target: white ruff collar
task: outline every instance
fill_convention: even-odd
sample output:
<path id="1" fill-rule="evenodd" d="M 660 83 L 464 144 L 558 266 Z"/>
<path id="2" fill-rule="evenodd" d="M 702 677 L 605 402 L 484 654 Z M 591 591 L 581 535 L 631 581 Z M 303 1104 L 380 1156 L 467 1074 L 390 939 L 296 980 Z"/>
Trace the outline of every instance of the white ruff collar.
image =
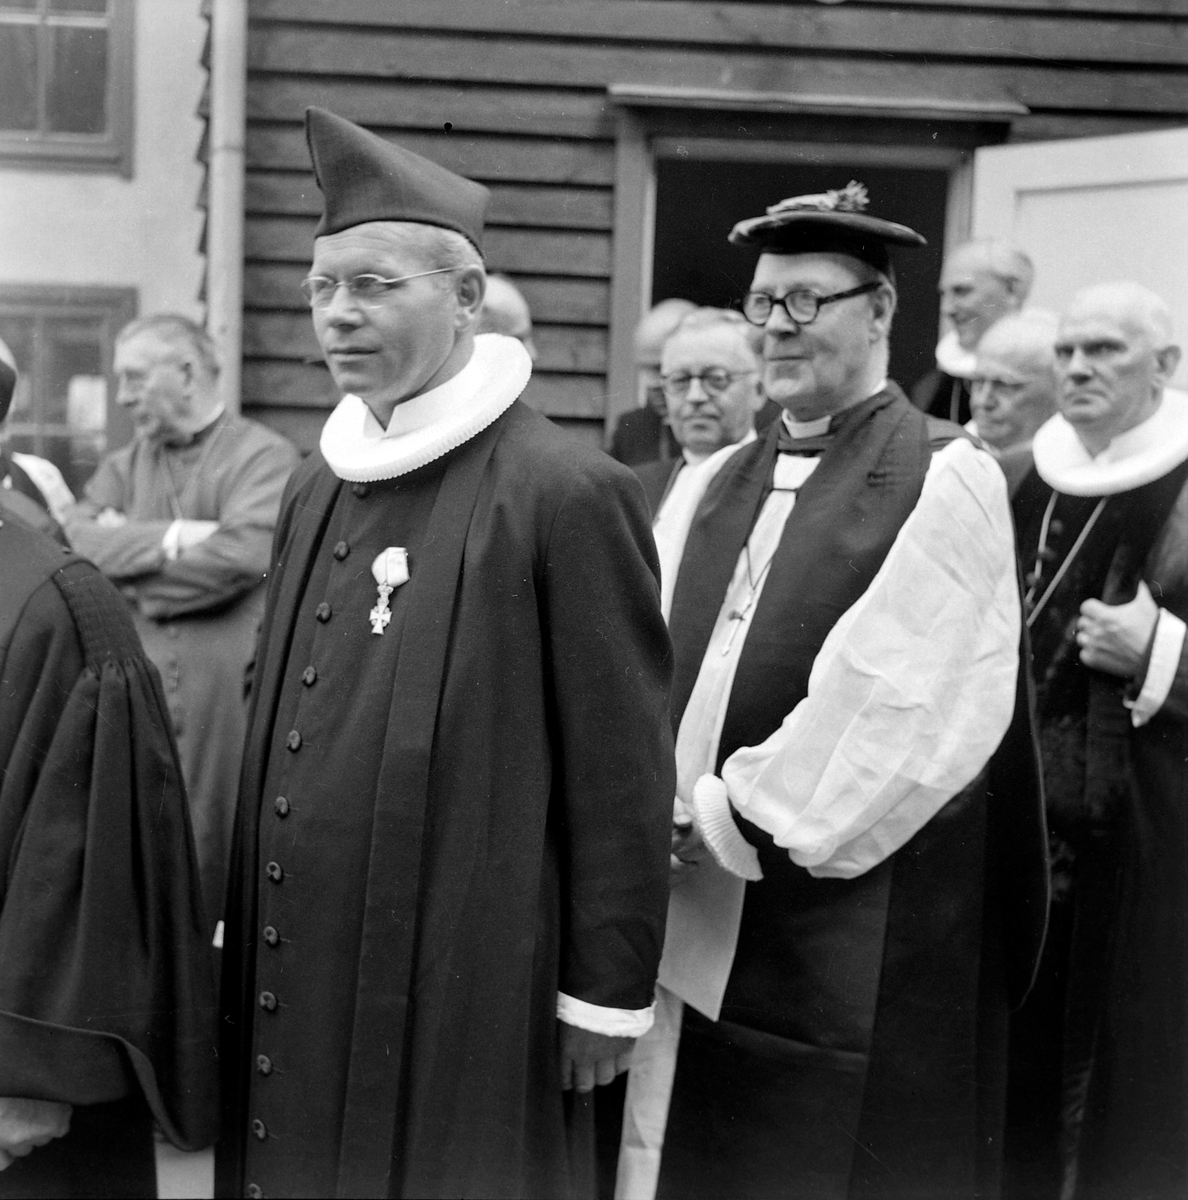
<path id="1" fill-rule="evenodd" d="M 1071 424 L 1059 414 L 1049 419 L 1036 433 L 1033 448 L 1036 469 L 1041 478 L 1056 491 L 1075 496 L 1103 496 L 1129 491 L 1160 478 L 1188 458 L 1188 394 L 1169 388 L 1164 390 L 1160 405 L 1152 416 L 1133 428 L 1119 435 L 1096 457 L 1090 455 Z"/>
<path id="2" fill-rule="evenodd" d="M 519 340 L 495 333 L 476 336 L 472 357 L 460 372 L 436 388 L 397 405 L 385 431 L 363 401 L 353 394 L 345 395 L 328 418 L 321 435 L 320 450 L 336 477 L 350 482 L 374 482 L 398 477 L 424 466 L 465 443 L 493 423 L 522 393 L 531 375 L 531 359 Z"/>
<path id="3" fill-rule="evenodd" d="M 942 372 L 955 378 L 968 379 L 974 375 L 976 368 L 976 352 L 962 349 L 955 330 L 950 330 L 940 340 L 936 348 L 935 355 L 937 365 Z"/>

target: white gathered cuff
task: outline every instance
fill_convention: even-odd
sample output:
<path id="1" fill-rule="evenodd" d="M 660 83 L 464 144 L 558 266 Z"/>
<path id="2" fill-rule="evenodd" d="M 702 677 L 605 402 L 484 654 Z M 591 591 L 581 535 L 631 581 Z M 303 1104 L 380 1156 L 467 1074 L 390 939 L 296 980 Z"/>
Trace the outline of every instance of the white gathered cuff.
<path id="1" fill-rule="evenodd" d="M 697 822 L 705 842 L 718 864 L 731 874 L 748 881 L 762 880 L 763 875 L 755 848 L 743 838 L 733 818 L 726 784 L 721 778 L 708 774 L 700 777 L 694 786 L 693 807 Z"/>
<path id="2" fill-rule="evenodd" d="M 175 519 L 170 525 L 163 537 L 161 545 L 167 561 L 173 562 L 179 557 L 181 549 L 180 538 L 182 523 L 182 519 Z"/>
<path id="3" fill-rule="evenodd" d="M 570 996 L 558 991 L 556 1017 L 567 1024 L 610 1037 L 639 1038 L 652 1028 L 655 1012 L 655 1003 L 642 1010 L 629 1010 L 595 1005 Z"/>
<path id="4" fill-rule="evenodd" d="M 1159 710 L 1165 702 L 1175 680 L 1183 649 L 1187 627 L 1183 620 L 1163 608 L 1159 610 L 1148 667 L 1141 691 L 1135 700 L 1123 702 L 1130 708 L 1132 724 L 1136 728 L 1145 725 Z"/>

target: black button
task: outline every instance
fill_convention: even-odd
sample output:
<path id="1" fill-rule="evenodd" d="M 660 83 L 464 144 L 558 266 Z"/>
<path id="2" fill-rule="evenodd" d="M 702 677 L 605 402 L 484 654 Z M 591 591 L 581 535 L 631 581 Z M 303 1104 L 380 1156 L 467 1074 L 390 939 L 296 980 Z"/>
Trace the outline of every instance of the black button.
<path id="1" fill-rule="evenodd" d="M 323 601 L 317 607 L 315 611 L 316 619 L 320 622 L 324 623 L 328 622 L 331 616 L 332 609 L 328 602 Z"/>
<path id="2" fill-rule="evenodd" d="M 277 1008 L 277 999 L 273 993 L 265 991 L 259 994 L 258 1002 L 261 1008 L 271 1012 Z"/>
<path id="3" fill-rule="evenodd" d="M 273 926 L 270 925 L 263 928 L 262 935 L 265 943 L 270 946 L 276 946 L 280 940 L 278 932 Z"/>
<path id="4" fill-rule="evenodd" d="M 302 743 L 302 739 L 300 733 L 293 729 L 287 736 L 287 745 L 290 751 L 297 751 L 300 747 Z"/>
<path id="5" fill-rule="evenodd" d="M 352 491 L 355 496 L 359 498 L 364 498 L 368 496 L 371 489 L 366 483 L 358 482 L 352 485 Z"/>
<path id="6" fill-rule="evenodd" d="M 334 557 L 339 561 L 343 561 L 350 554 L 350 546 L 344 541 L 339 541 L 334 548 L 333 553 Z"/>
<path id="7" fill-rule="evenodd" d="M 267 1130 L 263 1121 L 258 1118 L 252 1121 L 251 1128 L 254 1135 L 257 1139 L 262 1141 L 267 1138 Z"/>
<path id="8" fill-rule="evenodd" d="M 266 866 L 265 870 L 269 879 L 275 883 L 279 883 L 283 879 L 284 873 L 280 865 L 276 861 L 271 861 Z"/>
<path id="9" fill-rule="evenodd" d="M 249 1183 L 245 1190 L 245 1195 L 251 1200 L 261 1200 L 264 1196 L 263 1189 L 258 1185 L 254 1183 Z"/>
<path id="10" fill-rule="evenodd" d="M 282 818 L 287 816 L 290 810 L 290 805 L 288 799 L 283 796 L 278 796 L 274 803 L 274 809 L 277 816 Z"/>
<path id="11" fill-rule="evenodd" d="M 302 674 L 302 681 L 305 686 L 310 687 L 316 682 L 317 676 L 317 670 L 311 665 L 306 667 Z"/>
<path id="12" fill-rule="evenodd" d="M 272 1074 L 273 1066 L 271 1061 L 268 1056 L 261 1054 L 256 1057 L 256 1068 L 259 1073 L 266 1076 Z"/>

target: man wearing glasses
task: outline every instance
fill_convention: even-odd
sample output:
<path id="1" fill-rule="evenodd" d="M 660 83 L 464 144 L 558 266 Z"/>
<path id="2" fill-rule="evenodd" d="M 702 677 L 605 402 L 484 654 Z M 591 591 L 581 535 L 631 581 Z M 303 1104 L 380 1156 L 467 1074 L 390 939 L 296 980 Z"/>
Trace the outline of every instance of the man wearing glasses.
<path id="1" fill-rule="evenodd" d="M 761 251 L 743 314 L 763 331 L 763 389 L 785 412 L 766 436 L 736 453 L 711 483 L 690 527 L 671 604 L 678 781 L 671 901 L 655 1033 L 641 1042 L 629 1081 L 619 1195 L 661 1196 L 968 1197 L 990 1194 L 998 1168 L 1007 1003 L 1027 990 L 1042 936 L 1047 877 L 1034 748 L 1020 669 L 1020 610 L 1006 485 L 995 461 L 954 426 L 923 415 L 885 375 L 896 292 L 888 248 L 923 244 L 914 230 L 866 214 L 865 188 L 853 183 L 841 191 L 787 200 L 736 226 L 730 240 Z"/>
<path id="2" fill-rule="evenodd" d="M 623 1071 L 634 1039 L 649 1028 L 663 931 L 674 773 L 667 703 L 672 654 L 660 611 L 655 555 L 641 489 L 628 469 L 559 430 L 518 400 L 530 378 L 530 355 L 516 338 L 476 332 L 487 278 L 480 249 L 487 190 L 323 110 L 308 110 L 307 135 L 324 206 L 306 290 L 318 339 L 343 398 L 327 421 L 318 451 L 294 474 L 282 506 L 261 640 L 237 830 L 238 844 L 224 971 L 225 1135 L 217 1166 L 219 1195 L 552 1197 L 569 1194 L 583 1167 L 579 1118 L 593 1113 L 587 1092 Z"/>

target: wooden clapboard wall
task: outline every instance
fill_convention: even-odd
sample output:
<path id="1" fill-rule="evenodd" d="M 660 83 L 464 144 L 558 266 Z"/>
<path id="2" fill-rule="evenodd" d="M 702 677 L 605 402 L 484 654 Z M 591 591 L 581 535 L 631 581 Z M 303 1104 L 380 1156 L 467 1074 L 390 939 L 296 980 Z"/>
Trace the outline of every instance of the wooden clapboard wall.
<path id="1" fill-rule="evenodd" d="M 248 56 L 244 409 L 310 447 L 334 397 L 296 284 L 307 269 L 319 199 L 309 167 L 300 121 L 306 104 L 326 106 L 488 185 L 492 191 L 487 248 L 490 267 L 510 274 L 525 292 L 534 313 L 540 357 L 527 400 L 587 436 L 600 437 L 605 404 L 614 171 L 614 114 L 605 89 L 615 83 L 786 92 L 910 93 L 913 86 L 958 97 L 997 87 L 1032 110 L 1011 128 L 1013 141 L 1153 129 L 1188 122 L 1188 0 L 853 0 L 840 4 L 709 2 L 705 0 L 251 0 Z"/>

